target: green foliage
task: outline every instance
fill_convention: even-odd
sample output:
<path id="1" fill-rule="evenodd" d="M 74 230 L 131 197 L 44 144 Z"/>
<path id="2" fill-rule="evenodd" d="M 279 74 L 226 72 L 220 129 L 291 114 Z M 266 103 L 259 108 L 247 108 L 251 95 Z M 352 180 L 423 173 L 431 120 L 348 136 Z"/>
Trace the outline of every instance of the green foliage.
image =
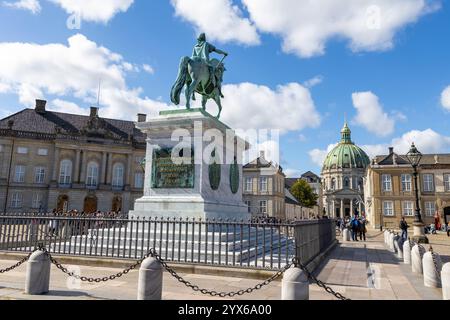
<path id="1" fill-rule="evenodd" d="M 317 205 L 318 195 L 316 195 L 314 191 L 308 183 L 304 180 L 299 179 L 292 187 L 290 191 L 291 191 L 292 194 L 304 207 L 311 208 Z"/>

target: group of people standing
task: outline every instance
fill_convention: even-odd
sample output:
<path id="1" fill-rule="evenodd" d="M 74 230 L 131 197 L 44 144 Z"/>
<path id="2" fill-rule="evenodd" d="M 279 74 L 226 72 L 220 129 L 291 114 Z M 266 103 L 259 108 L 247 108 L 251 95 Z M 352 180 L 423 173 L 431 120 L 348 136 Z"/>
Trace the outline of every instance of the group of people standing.
<path id="1" fill-rule="evenodd" d="M 346 217 L 345 219 L 339 218 L 337 222 L 339 228 L 340 228 L 341 232 L 343 232 L 343 230 L 347 228 L 351 232 L 352 240 L 355 241 L 366 241 L 367 226 L 367 221 L 365 217 L 364 216 L 360 216 L 356 214 L 352 217 Z"/>

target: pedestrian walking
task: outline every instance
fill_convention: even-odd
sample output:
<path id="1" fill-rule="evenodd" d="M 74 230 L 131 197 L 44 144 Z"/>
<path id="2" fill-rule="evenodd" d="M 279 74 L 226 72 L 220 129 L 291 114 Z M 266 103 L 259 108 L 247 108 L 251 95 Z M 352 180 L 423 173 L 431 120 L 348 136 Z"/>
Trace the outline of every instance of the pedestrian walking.
<path id="1" fill-rule="evenodd" d="M 402 219 L 399 226 L 402 232 L 402 235 L 401 235 L 404 240 L 408 239 L 408 230 L 409 226 L 406 221 L 405 217 L 402 217 Z"/>
<path id="2" fill-rule="evenodd" d="M 366 241 L 366 235 L 367 231 L 366 224 L 367 222 L 365 218 L 363 217 L 359 222 L 359 232 L 360 240 L 362 241 Z"/>
<path id="3" fill-rule="evenodd" d="M 359 226 L 360 228 L 359 223 L 358 216 L 354 216 L 351 221 L 350 223 L 351 227 L 352 239 L 354 241 L 358 241 L 358 238 Z"/>

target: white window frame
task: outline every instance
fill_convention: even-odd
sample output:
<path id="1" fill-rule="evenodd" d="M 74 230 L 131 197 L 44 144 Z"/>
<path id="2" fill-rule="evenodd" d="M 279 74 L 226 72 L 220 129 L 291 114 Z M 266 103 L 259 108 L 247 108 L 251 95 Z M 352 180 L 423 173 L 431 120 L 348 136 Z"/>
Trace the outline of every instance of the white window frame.
<path id="1" fill-rule="evenodd" d="M 260 193 L 261 192 L 268 192 L 268 177 L 260 177 L 259 182 Z"/>
<path id="2" fill-rule="evenodd" d="M 11 199 L 11 208 L 17 209 L 22 208 L 23 202 L 23 194 L 18 192 L 16 192 L 12 194 Z"/>
<path id="3" fill-rule="evenodd" d="M 427 201 L 429 202 L 425 202 L 425 215 L 428 217 L 434 217 L 436 210 L 436 203 L 432 201 Z"/>
<path id="4" fill-rule="evenodd" d="M 260 214 L 268 214 L 268 205 L 267 200 L 260 200 L 259 203 L 259 210 Z"/>
<path id="5" fill-rule="evenodd" d="M 446 192 L 449 192 L 450 190 L 450 174 L 444 174 L 444 187 Z"/>
<path id="6" fill-rule="evenodd" d="M 383 204 L 383 215 L 386 216 L 395 216 L 394 209 L 394 202 L 392 201 L 384 201 Z M 388 208 L 387 204 L 391 204 L 390 205 Z"/>
<path id="7" fill-rule="evenodd" d="M 403 216 L 408 217 L 413 217 L 414 215 L 414 202 L 412 201 L 404 201 L 403 204 Z"/>
<path id="8" fill-rule="evenodd" d="M 142 189 L 144 186 L 144 174 L 141 172 L 136 172 L 135 175 L 135 188 L 140 189 Z"/>
<path id="9" fill-rule="evenodd" d="M 32 209 L 41 209 L 43 197 L 41 193 L 33 193 L 32 204 Z"/>
<path id="10" fill-rule="evenodd" d="M 35 167 L 35 173 L 34 182 L 37 184 L 43 184 L 45 183 L 46 173 L 46 168 L 44 167 Z"/>
<path id="11" fill-rule="evenodd" d="M 435 184 L 434 180 L 434 176 L 433 174 L 426 173 L 425 175 L 424 173 L 422 177 L 423 181 L 423 192 L 434 192 Z M 431 177 L 430 181 L 426 178 L 430 178 Z"/>
<path id="12" fill-rule="evenodd" d="M 410 174 L 403 174 L 401 175 L 401 179 L 402 191 L 405 192 L 411 192 L 412 190 L 412 175 Z"/>
<path id="13" fill-rule="evenodd" d="M 20 154 L 28 154 L 28 148 L 26 147 L 17 147 L 17 153 Z"/>
<path id="14" fill-rule="evenodd" d="M 26 166 L 20 165 L 16 165 L 15 169 L 14 182 L 17 183 L 24 183 L 25 181 L 26 170 Z"/>
<path id="15" fill-rule="evenodd" d="M 48 156 L 48 149 L 46 148 L 39 148 L 37 153 L 39 157 L 40 156 Z"/>
<path id="16" fill-rule="evenodd" d="M 245 192 L 253 192 L 253 178 L 249 177 L 246 177 L 245 180 Z"/>
<path id="17" fill-rule="evenodd" d="M 97 162 L 89 162 L 87 166 L 86 185 L 86 186 L 90 188 L 94 188 L 98 187 L 99 179 L 99 166 Z"/>
<path id="18" fill-rule="evenodd" d="M 59 183 L 61 185 L 70 185 L 72 182 L 72 172 L 73 164 L 71 160 L 65 159 L 60 162 L 60 166 Z"/>
<path id="19" fill-rule="evenodd" d="M 122 163 L 117 163 L 113 166 L 112 185 L 113 187 L 118 188 L 122 188 L 124 187 L 124 183 L 125 167 Z"/>
<path id="20" fill-rule="evenodd" d="M 388 174 L 383 174 L 382 177 L 382 190 L 385 192 L 391 192 L 392 190 L 392 176 Z"/>

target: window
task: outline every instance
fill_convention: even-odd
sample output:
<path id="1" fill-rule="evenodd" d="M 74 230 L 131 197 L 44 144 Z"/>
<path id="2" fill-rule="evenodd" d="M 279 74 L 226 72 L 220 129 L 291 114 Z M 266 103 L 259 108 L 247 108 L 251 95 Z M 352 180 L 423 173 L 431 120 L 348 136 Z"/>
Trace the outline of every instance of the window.
<path id="1" fill-rule="evenodd" d="M 48 149 L 44 148 L 39 148 L 38 151 L 38 155 L 41 156 L 48 156 Z"/>
<path id="2" fill-rule="evenodd" d="M 23 198 L 21 193 L 14 193 L 12 194 L 11 203 L 11 207 L 14 208 L 21 208 L 22 206 L 22 200 Z"/>
<path id="3" fill-rule="evenodd" d="M 402 191 L 405 192 L 411 192 L 412 190 L 412 176 L 409 174 L 402 174 L 401 177 Z"/>
<path id="4" fill-rule="evenodd" d="M 248 209 L 248 213 L 251 213 L 251 201 L 245 201 L 245 203 Z"/>
<path id="5" fill-rule="evenodd" d="M 144 174 L 140 172 L 136 173 L 135 174 L 135 188 L 142 189 L 144 185 Z"/>
<path id="6" fill-rule="evenodd" d="M 113 173 L 112 186 L 118 188 L 120 188 L 124 186 L 124 165 L 120 163 L 113 165 Z"/>
<path id="7" fill-rule="evenodd" d="M 344 188 L 350 188 L 350 181 L 348 177 L 344 178 Z"/>
<path id="8" fill-rule="evenodd" d="M 394 216 L 394 206 L 392 201 L 386 201 L 384 202 L 383 203 L 383 214 L 386 216 Z"/>
<path id="9" fill-rule="evenodd" d="M 263 200 L 265 201 L 260 201 L 259 203 L 260 205 L 259 204 L 260 210 L 260 214 L 267 214 L 267 201 Z"/>
<path id="10" fill-rule="evenodd" d="M 424 174 L 423 177 L 423 186 L 424 192 L 433 192 L 434 190 L 434 175 L 432 174 Z"/>
<path id="11" fill-rule="evenodd" d="M 383 191 L 392 191 L 392 182 L 391 175 L 384 175 L 386 174 L 382 175 L 382 185 Z"/>
<path id="12" fill-rule="evenodd" d="M 435 202 L 425 202 L 425 215 L 429 217 L 433 217 L 436 211 L 436 209 Z"/>
<path id="13" fill-rule="evenodd" d="M 35 183 L 37 184 L 41 184 L 45 183 L 45 171 L 46 171 L 44 167 L 36 167 L 35 170 Z"/>
<path id="14" fill-rule="evenodd" d="M 72 166 L 72 162 L 69 160 L 62 160 L 60 164 L 60 176 L 59 181 L 60 185 L 67 185 L 71 184 Z"/>
<path id="15" fill-rule="evenodd" d="M 18 147 L 17 149 L 17 153 L 20 154 L 28 154 L 28 148 L 24 147 Z"/>
<path id="16" fill-rule="evenodd" d="M 20 165 L 15 167 L 15 173 L 14 182 L 18 183 L 22 183 L 25 182 L 25 170 L 26 170 L 25 166 Z"/>
<path id="17" fill-rule="evenodd" d="M 266 177 L 260 177 L 260 192 L 267 192 L 268 190 L 268 178 Z"/>
<path id="18" fill-rule="evenodd" d="M 40 193 L 34 193 L 33 195 L 32 204 L 32 208 L 35 209 L 41 209 L 42 207 L 42 194 Z"/>
<path id="19" fill-rule="evenodd" d="M 403 215 L 406 216 L 414 216 L 414 206 L 412 201 L 406 201 L 404 202 L 403 203 Z"/>
<path id="20" fill-rule="evenodd" d="M 249 177 L 245 178 L 245 191 L 248 192 L 252 192 L 253 190 L 253 179 Z"/>
<path id="21" fill-rule="evenodd" d="M 87 171 L 87 179 L 86 184 L 89 188 L 90 187 L 94 188 L 98 186 L 98 179 L 99 167 L 97 163 L 93 162 L 92 162 L 88 164 Z"/>
<path id="22" fill-rule="evenodd" d="M 336 188 L 336 180 L 334 177 L 331 182 L 331 190 L 335 190 Z"/>
<path id="23" fill-rule="evenodd" d="M 450 174 L 444 174 L 444 181 L 445 191 L 450 191 Z"/>

